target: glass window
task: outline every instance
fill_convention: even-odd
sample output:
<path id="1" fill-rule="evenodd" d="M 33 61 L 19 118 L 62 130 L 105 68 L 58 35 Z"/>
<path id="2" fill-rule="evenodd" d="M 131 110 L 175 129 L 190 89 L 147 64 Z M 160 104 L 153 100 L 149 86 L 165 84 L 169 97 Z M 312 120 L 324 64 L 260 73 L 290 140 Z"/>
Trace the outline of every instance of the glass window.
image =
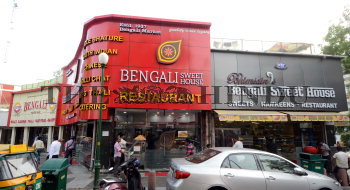
<path id="1" fill-rule="evenodd" d="M 25 153 L 26 154 L 10 155 L 6 156 L 6 160 L 13 177 L 14 178 L 26 175 L 35 173 L 37 172 L 37 168 L 35 163 L 31 154 Z"/>
<path id="2" fill-rule="evenodd" d="M 287 161 L 273 156 L 265 155 L 258 155 L 259 159 L 263 166 L 264 170 L 269 171 L 276 172 L 293 173 L 294 171 L 295 166 Z"/>
<path id="3" fill-rule="evenodd" d="M 251 154 L 231 154 L 225 159 L 222 165 L 223 168 L 227 168 L 242 169 L 254 170 L 258 170 L 258 169 L 254 156 Z"/>
<path id="4" fill-rule="evenodd" d="M 204 150 L 200 152 L 194 154 L 190 156 L 185 158 L 186 160 L 191 162 L 194 163 L 201 163 L 215 156 L 220 153 L 222 152 L 215 150 L 211 149 L 207 149 L 205 150 Z"/>
<path id="5" fill-rule="evenodd" d="M 1 159 L 0 160 L 0 181 L 2 180 L 11 179 L 11 175 L 6 163 L 5 159 L 3 158 Z"/>

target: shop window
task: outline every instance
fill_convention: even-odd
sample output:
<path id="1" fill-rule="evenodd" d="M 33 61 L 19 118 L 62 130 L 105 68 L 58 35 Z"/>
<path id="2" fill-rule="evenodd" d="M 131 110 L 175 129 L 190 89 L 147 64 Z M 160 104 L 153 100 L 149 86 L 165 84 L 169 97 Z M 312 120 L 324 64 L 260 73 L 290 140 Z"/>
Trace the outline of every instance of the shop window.
<path id="1" fill-rule="evenodd" d="M 242 169 L 253 170 L 258 170 L 257 164 L 253 155 L 251 154 L 231 154 L 225 159 L 222 165 L 223 168 Z"/>
<path id="2" fill-rule="evenodd" d="M 200 139 L 199 111 L 191 110 L 179 110 L 139 109 L 116 109 L 115 114 L 115 120 L 114 135 L 116 136 L 120 133 L 126 134 L 125 141 L 133 143 L 135 138 L 139 135 L 143 135 L 146 139 L 144 148 L 141 149 L 141 153 L 145 153 L 145 168 L 160 168 L 167 167 L 170 163 L 170 158 L 181 157 L 185 156 L 186 139 L 191 139 L 198 152 L 201 148 Z M 132 145 L 128 145 L 127 149 L 132 148 Z"/>

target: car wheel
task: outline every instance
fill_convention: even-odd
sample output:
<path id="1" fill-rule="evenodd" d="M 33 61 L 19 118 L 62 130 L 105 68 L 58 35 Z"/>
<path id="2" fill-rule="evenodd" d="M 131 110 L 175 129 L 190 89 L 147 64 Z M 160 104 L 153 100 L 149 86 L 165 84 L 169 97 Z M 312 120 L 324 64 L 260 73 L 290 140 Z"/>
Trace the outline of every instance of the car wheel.
<path id="1" fill-rule="evenodd" d="M 228 190 L 226 188 L 220 187 L 212 187 L 208 190 Z"/>
<path id="2" fill-rule="evenodd" d="M 332 190 L 327 188 L 321 188 L 323 189 L 319 189 L 322 190 Z"/>

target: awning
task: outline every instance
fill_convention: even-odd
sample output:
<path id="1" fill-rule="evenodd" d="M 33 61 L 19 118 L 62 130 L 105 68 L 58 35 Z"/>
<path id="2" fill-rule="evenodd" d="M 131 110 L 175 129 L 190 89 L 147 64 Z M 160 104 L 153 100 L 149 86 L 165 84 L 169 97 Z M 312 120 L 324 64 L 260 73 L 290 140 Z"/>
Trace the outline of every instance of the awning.
<path id="1" fill-rule="evenodd" d="M 347 113 L 325 112 L 283 112 L 285 113 L 289 115 L 290 115 L 291 122 L 292 121 L 338 121 L 349 121 L 349 117 Z"/>
<path id="2" fill-rule="evenodd" d="M 272 111 L 235 111 L 217 110 L 213 110 L 218 114 L 220 122 L 221 121 L 266 121 L 275 122 L 288 121 L 287 115 L 283 113 Z"/>

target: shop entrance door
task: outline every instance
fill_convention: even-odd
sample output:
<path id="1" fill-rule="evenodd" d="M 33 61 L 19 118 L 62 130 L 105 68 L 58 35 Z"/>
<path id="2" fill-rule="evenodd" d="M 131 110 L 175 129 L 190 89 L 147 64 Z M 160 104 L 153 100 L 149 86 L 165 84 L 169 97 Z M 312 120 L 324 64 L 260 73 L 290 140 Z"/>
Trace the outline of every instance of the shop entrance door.
<path id="1" fill-rule="evenodd" d="M 198 111 L 177 110 L 160 110 L 122 109 L 124 110 L 118 109 L 116 113 L 115 121 L 116 119 L 115 136 L 116 136 L 121 132 L 127 135 L 125 141 L 134 143 L 134 147 L 127 147 L 137 155 L 139 155 L 141 160 L 146 168 L 167 168 L 170 166 L 171 158 L 181 158 L 185 156 L 186 139 L 190 139 L 196 142 L 200 142 L 200 138 L 198 138 L 200 133 L 198 121 L 199 113 Z M 140 146 L 141 142 L 134 141 L 137 136 L 142 135 L 146 140 L 142 142 L 142 146 Z M 195 146 L 200 147 L 200 144 L 193 143 Z"/>

